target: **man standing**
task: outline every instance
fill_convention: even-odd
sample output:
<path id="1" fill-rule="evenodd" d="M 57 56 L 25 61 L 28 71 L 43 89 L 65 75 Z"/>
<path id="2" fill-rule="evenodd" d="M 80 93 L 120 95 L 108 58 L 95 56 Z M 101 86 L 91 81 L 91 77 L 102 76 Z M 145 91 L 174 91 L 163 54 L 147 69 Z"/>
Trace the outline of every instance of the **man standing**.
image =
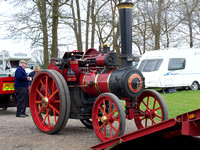
<path id="1" fill-rule="evenodd" d="M 25 71 L 26 65 L 27 67 L 27 62 L 24 60 L 20 60 L 19 65 L 19 66 L 16 71 L 15 74 L 15 85 L 14 83 L 15 91 L 15 96 L 17 100 L 17 108 L 16 117 L 25 117 L 29 115 L 26 115 L 25 111 L 26 111 L 27 100 L 28 96 L 28 85 L 30 78 L 31 77 L 28 77 L 26 72 Z"/>

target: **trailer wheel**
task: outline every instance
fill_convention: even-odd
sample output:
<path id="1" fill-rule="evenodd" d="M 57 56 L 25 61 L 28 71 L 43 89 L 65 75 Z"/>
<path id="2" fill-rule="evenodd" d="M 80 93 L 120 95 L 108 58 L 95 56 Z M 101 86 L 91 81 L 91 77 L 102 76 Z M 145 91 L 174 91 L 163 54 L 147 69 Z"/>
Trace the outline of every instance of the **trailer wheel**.
<path id="1" fill-rule="evenodd" d="M 30 108 L 33 120 L 36 126 L 42 131 L 46 133 L 56 133 L 62 129 L 66 124 L 69 116 L 70 110 L 70 100 L 68 88 L 66 82 L 67 81 L 63 82 L 64 81 L 63 77 L 56 72 L 52 70 L 43 70 L 36 74 L 32 83 L 30 94 Z"/>
<path id="2" fill-rule="evenodd" d="M 191 90 L 198 90 L 200 87 L 199 83 L 196 81 L 194 81 L 191 85 Z"/>
<path id="3" fill-rule="evenodd" d="M 93 123 L 93 127 L 98 138 L 102 141 L 106 141 L 116 137 L 120 136 L 124 134 L 125 126 L 125 112 L 123 107 L 118 97 L 111 93 L 104 93 L 100 95 L 99 95 L 96 100 L 93 107 L 92 119 Z"/>
<path id="4" fill-rule="evenodd" d="M 151 90 L 145 90 L 138 98 L 137 105 L 134 106 L 134 110 L 135 116 L 134 121 L 135 119 L 135 123 L 138 129 L 144 128 L 148 126 L 156 124 L 160 122 L 168 119 L 168 111 L 167 106 L 164 99 L 163 98 L 157 91 Z"/>

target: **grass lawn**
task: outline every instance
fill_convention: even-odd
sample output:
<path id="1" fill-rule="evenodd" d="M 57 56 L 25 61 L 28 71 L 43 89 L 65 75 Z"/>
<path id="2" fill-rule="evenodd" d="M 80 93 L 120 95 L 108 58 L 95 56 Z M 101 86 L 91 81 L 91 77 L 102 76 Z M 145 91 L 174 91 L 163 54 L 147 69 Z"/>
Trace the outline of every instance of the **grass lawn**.
<path id="1" fill-rule="evenodd" d="M 161 93 L 161 94 L 165 100 L 167 104 L 169 116 L 169 118 L 176 117 L 176 116 L 184 113 L 190 111 L 200 108 L 200 90 L 196 91 L 187 90 L 185 91 L 178 91 L 174 93 Z"/>

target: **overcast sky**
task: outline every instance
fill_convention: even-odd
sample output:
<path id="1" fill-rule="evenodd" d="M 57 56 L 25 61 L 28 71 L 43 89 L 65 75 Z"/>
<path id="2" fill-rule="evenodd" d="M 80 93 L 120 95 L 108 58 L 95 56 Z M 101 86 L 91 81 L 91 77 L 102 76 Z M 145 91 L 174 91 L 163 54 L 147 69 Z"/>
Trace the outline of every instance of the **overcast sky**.
<path id="1" fill-rule="evenodd" d="M 24 51 L 22 52 L 26 51 L 30 51 L 31 50 L 30 43 L 26 42 L 28 41 L 19 40 L 21 41 L 17 40 L 9 39 L 4 39 L 4 38 L 7 33 L 7 32 L 3 26 L 1 26 L 0 29 L 0 51 L 5 50 L 12 51 L 10 50 L 15 51 L 19 51 L 17 52 Z M 0 0 L 0 17 L 1 23 L 0 21 L 1 25 L 4 19 L 5 21 L 5 18 L 10 16 L 13 10 L 9 4 L 9 2 L 4 0 Z"/>

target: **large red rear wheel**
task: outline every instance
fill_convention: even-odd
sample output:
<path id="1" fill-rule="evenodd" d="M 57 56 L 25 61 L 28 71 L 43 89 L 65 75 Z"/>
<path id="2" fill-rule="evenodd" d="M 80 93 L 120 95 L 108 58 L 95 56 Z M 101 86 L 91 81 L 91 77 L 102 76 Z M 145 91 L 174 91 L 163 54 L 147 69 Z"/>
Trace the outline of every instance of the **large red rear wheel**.
<path id="1" fill-rule="evenodd" d="M 134 110 L 135 118 L 134 118 L 136 125 L 138 129 L 144 128 L 148 126 L 153 125 L 160 122 L 168 119 L 168 111 L 167 106 L 163 98 L 157 91 L 151 90 L 145 90 L 138 98 L 137 105 L 134 106 Z"/>
<path id="2" fill-rule="evenodd" d="M 93 111 L 92 116 L 93 127 L 98 138 L 102 141 L 106 141 L 108 140 L 124 134 L 125 126 L 125 112 L 121 103 L 118 97 L 111 93 L 104 93 L 97 97 L 97 98 L 93 107 Z"/>
<path id="3" fill-rule="evenodd" d="M 36 74 L 34 78 L 31 88 L 30 95 L 30 108 L 33 120 L 37 127 L 42 131 L 46 133 L 55 133 L 61 130 L 66 124 L 69 117 L 70 109 L 70 98 L 68 88 L 66 83 L 61 74 L 53 70 L 43 70 Z"/>

